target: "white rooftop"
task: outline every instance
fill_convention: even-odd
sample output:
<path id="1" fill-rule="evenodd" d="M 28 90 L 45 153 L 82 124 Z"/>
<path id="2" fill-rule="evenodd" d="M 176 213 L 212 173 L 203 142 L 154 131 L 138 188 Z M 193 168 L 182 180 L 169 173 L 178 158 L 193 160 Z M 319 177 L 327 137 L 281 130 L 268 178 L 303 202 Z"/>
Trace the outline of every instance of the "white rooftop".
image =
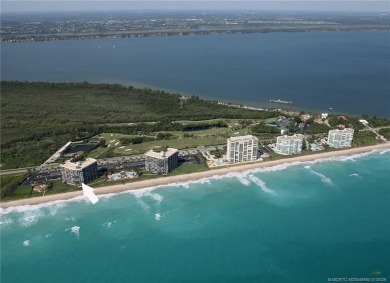
<path id="1" fill-rule="evenodd" d="M 285 136 L 279 136 L 281 137 L 285 140 L 299 140 L 304 138 L 304 135 L 300 134 L 296 134 L 291 136 L 283 135 Z"/>
<path id="2" fill-rule="evenodd" d="M 147 156 L 153 157 L 155 158 L 162 159 L 167 158 L 171 156 L 175 153 L 179 151 L 178 150 L 173 148 L 169 148 L 165 151 L 155 152 L 154 150 L 150 150 L 144 154 Z"/>
<path id="3" fill-rule="evenodd" d="M 344 128 L 346 129 L 338 130 L 340 129 L 331 130 L 328 132 L 333 133 L 335 132 L 340 133 L 354 133 L 354 129 L 350 128 Z"/>
<path id="4" fill-rule="evenodd" d="M 82 161 L 74 162 L 66 161 L 65 164 L 61 165 L 61 166 L 71 170 L 82 169 L 89 166 L 90 165 L 98 161 L 92 158 L 87 158 L 86 160 Z"/>
<path id="5" fill-rule="evenodd" d="M 245 135 L 247 136 L 242 136 L 232 137 L 228 138 L 228 141 L 233 142 L 246 140 L 250 139 L 254 140 L 258 140 L 257 137 L 250 135 Z"/>

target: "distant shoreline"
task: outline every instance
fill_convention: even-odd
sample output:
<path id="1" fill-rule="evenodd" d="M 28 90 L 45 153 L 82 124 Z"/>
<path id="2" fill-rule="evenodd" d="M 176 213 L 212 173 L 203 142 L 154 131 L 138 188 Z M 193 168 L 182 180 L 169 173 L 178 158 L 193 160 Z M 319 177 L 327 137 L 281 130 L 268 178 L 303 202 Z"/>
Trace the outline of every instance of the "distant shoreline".
<path id="1" fill-rule="evenodd" d="M 237 173 L 248 170 L 271 167 L 283 164 L 288 164 L 296 162 L 306 162 L 341 156 L 347 156 L 369 152 L 378 149 L 390 149 L 390 143 L 377 144 L 379 145 L 355 148 L 350 148 L 342 150 L 321 153 L 302 156 L 296 156 L 289 158 L 269 161 L 250 163 L 201 172 L 172 176 L 163 177 L 155 179 L 136 182 L 120 185 L 114 185 L 95 189 L 95 194 L 100 195 L 124 192 L 124 191 L 141 189 L 159 186 L 163 186 L 185 182 L 192 181 L 219 175 L 225 175 L 229 173 Z M 4 209 L 17 206 L 30 205 L 35 205 L 43 203 L 61 200 L 66 200 L 81 196 L 83 191 L 78 191 L 38 197 L 9 201 L 0 203 L 0 208 Z"/>
<path id="2" fill-rule="evenodd" d="M 57 34 L 54 36 L 49 37 L 45 35 L 35 34 L 31 37 L 8 38 L 6 37 L 1 39 L 1 43 L 24 43 L 47 42 L 78 40 L 116 39 L 135 38 L 160 37 L 181 36 L 198 36 L 221 35 L 257 34 L 272 33 L 305 33 L 328 32 L 374 32 L 381 31 L 390 32 L 390 27 L 360 27 L 342 28 L 316 27 L 314 28 L 284 28 L 274 29 L 270 28 L 268 29 L 248 30 L 244 29 L 240 30 L 207 30 L 203 31 L 189 30 L 156 31 L 150 32 L 142 32 L 112 33 L 103 34 L 99 33 L 87 34 L 75 34 L 71 35 Z"/>

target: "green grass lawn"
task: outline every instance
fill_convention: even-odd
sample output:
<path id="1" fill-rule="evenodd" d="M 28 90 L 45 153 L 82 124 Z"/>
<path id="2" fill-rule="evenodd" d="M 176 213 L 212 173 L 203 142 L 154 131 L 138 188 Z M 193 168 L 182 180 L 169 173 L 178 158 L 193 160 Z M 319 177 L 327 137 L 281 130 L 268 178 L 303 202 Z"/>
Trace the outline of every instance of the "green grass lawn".
<path id="1" fill-rule="evenodd" d="M 169 175 L 172 176 L 176 175 L 187 174 L 191 173 L 200 172 L 204 171 L 209 170 L 205 164 L 204 163 L 200 164 L 192 163 L 183 163 L 172 171 Z"/>
<path id="2" fill-rule="evenodd" d="M 120 138 L 127 138 L 140 137 L 136 135 L 127 135 L 121 134 L 103 133 L 97 136 L 105 138 L 107 147 L 100 147 L 91 151 L 87 157 L 98 158 L 104 157 L 107 152 L 113 149 L 113 153 L 115 156 L 124 155 L 142 154 L 151 149 L 158 147 L 168 146 L 178 149 L 195 148 L 199 146 L 209 146 L 225 144 L 227 137 L 251 134 L 248 126 L 240 130 L 239 119 L 214 119 L 212 120 L 190 121 L 176 121 L 185 124 L 191 124 L 220 121 L 224 122 L 229 126 L 226 128 L 212 128 L 204 130 L 194 131 L 161 131 L 161 133 L 170 133 L 178 138 L 167 140 L 158 140 L 146 142 L 139 144 L 132 144 L 124 146 L 120 143 Z M 185 134 L 193 135 L 193 137 L 184 137 Z M 259 122 L 260 120 L 251 119 L 255 123 Z"/>
<path id="3" fill-rule="evenodd" d="M 45 195 L 49 195 L 53 194 L 66 192 L 75 191 L 81 190 L 82 189 L 76 186 L 63 183 L 62 180 L 54 180 L 48 182 L 53 183 L 53 188 L 45 193 Z"/>
<path id="4" fill-rule="evenodd" d="M 23 198 L 27 198 L 37 196 L 42 196 L 43 194 L 44 193 L 33 192 L 32 187 L 33 186 L 19 186 L 12 194 L 4 198 L 4 200 L 15 200 Z M 81 190 L 79 187 L 67 184 L 62 183 L 62 180 L 51 180 L 53 181 L 48 181 L 48 183 L 53 183 L 53 187 L 51 190 L 47 190 L 44 195 L 49 195 L 66 192 Z"/>
<path id="5" fill-rule="evenodd" d="M 159 140 L 141 143 L 142 144 L 133 144 L 122 147 L 121 143 L 115 146 L 116 141 L 112 143 L 111 147 L 100 147 L 95 149 L 88 154 L 88 157 L 97 158 L 102 158 L 109 150 L 113 148 L 113 152 L 116 156 L 123 155 L 127 155 L 142 154 L 151 149 L 168 146 L 174 148 L 178 149 L 195 148 L 199 146 L 208 146 L 226 144 L 226 137 L 218 136 L 203 136 L 201 137 L 187 137 L 189 138 L 180 137 L 176 139 L 164 140 Z"/>
<path id="6" fill-rule="evenodd" d="M 14 186 L 18 185 L 30 174 L 26 173 L 21 173 L 23 174 L 12 174 L 2 175 L 0 179 L 0 181 L 1 187 L 0 185 L 1 192 L 1 196 L 2 196 L 9 190 Z"/>
<path id="7" fill-rule="evenodd" d="M 15 200 L 24 198 L 28 198 L 32 196 L 32 187 L 30 186 L 19 186 L 12 194 L 2 199 L 3 200 L 7 201 L 8 200 Z"/>

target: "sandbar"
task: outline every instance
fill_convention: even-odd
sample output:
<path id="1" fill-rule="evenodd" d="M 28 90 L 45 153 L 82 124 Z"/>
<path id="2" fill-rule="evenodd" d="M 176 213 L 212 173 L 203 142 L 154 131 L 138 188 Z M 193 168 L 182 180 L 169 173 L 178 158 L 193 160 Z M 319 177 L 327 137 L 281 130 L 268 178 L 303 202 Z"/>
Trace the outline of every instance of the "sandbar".
<path id="1" fill-rule="evenodd" d="M 240 172 L 252 169 L 270 167 L 293 162 L 302 162 L 313 161 L 319 159 L 329 158 L 339 156 L 346 156 L 364 153 L 377 149 L 390 149 L 390 142 L 380 144 L 371 146 L 345 149 L 327 152 L 318 153 L 307 155 L 302 155 L 270 161 L 261 161 L 226 167 L 201 172 L 172 176 L 164 176 L 160 178 L 110 186 L 102 187 L 98 188 L 94 191 L 96 195 L 122 192 L 126 191 L 166 185 L 200 179 L 210 177 L 217 175 L 223 175 L 234 172 Z M 80 191 L 70 192 L 44 196 L 10 201 L 0 203 L 0 207 L 3 208 L 26 205 L 32 205 L 59 200 L 65 200 L 74 198 L 83 195 L 81 188 Z"/>

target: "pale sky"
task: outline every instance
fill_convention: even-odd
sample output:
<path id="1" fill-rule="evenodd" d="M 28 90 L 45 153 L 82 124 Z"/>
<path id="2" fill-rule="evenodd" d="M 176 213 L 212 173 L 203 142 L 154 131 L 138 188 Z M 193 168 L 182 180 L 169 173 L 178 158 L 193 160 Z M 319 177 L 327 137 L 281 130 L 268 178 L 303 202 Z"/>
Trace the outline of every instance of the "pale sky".
<path id="1" fill-rule="evenodd" d="M 232 0 L 228 1 L 224 0 L 204 1 L 183 0 L 177 1 L 158 0 L 130 1 L 104 1 L 88 0 L 80 1 L 70 0 L 66 1 L 60 0 L 50 0 L 46 1 L 30 0 L 25 1 L 17 0 L 1 1 L 1 12 L 8 12 L 50 11 L 113 11 L 117 10 L 122 11 L 127 10 L 131 11 L 144 10 L 284 10 L 307 11 L 367 11 L 390 12 L 390 0 L 386 1 L 356 1 L 348 0 L 334 1 L 312 0 L 302 1 L 286 0 L 280 1 L 276 0 L 272 1 L 266 1 L 258 0 L 246 1 Z"/>

